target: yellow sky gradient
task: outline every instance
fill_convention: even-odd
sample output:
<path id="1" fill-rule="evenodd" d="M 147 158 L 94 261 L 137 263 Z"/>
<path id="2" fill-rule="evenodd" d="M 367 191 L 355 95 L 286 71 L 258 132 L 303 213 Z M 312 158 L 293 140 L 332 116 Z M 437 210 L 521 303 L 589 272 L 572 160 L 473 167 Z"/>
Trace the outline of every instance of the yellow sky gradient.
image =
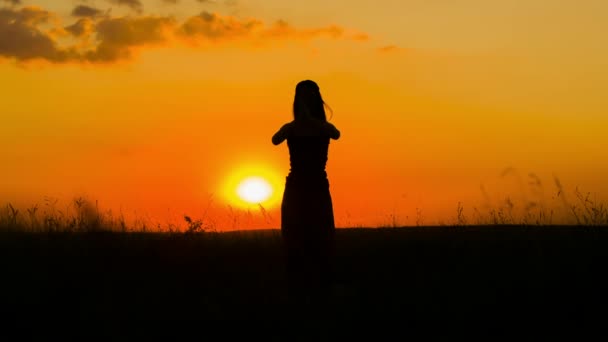
<path id="1" fill-rule="evenodd" d="M 225 193 L 234 174 L 263 173 L 275 184 L 278 196 L 288 168 L 287 146 L 273 147 L 269 137 L 291 117 L 290 109 L 297 81 L 315 79 L 334 114 L 331 120 L 342 132 L 342 138 L 330 145 L 328 168 L 337 226 L 372 226 L 415 223 L 419 207 L 425 224 L 452 223 L 458 202 L 463 203 L 466 214 L 473 218 L 473 208 L 499 208 L 509 196 L 517 207 L 532 201 L 559 206 L 553 179 L 556 175 L 570 193 L 577 186 L 605 201 L 608 197 L 608 100 L 604 94 L 608 77 L 608 5 L 602 1 L 514 1 L 507 4 L 473 0 L 459 2 L 435 1 L 312 1 L 306 5 L 277 1 L 219 1 L 213 5 L 184 0 L 173 5 L 157 1 L 143 1 L 140 10 L 100 1 L 81 3 L 103 12 L 90 20 L 89 35 L 76 37 L 60 30 L 79 20 L 70 14 L 78 2 L 28 1 L 13 6 L 2 0 L 0 20 L 0 143 L 3 149 L 0 173 L 0 198 L 2 202 L 41 203 L 46 195 L 66 200 L 81 195 L 98 200 L 102 207 L 142 215 L 158 221 L 179 220 L 184 213 L 199 217 L 206 210 L 219 229 L 279 227 L 278 197 L 266 204 L 269 216 L 262 215 L 257 207 L 243 208 Z M 54 42 L 56 50 L 25 50 L 9 38 L 16 24 L 43 32 Z M 47 21 L 38 23 L 19 15 L 27 8 L 51 12 Z M 194 34 L 182 25 L 195 17 Z M 171 24 L 141 24 L 152 17 Z M 528 184 L 538 175 L 542 188 Z M 116 24 L 103 32 L 103 22 Z"/>

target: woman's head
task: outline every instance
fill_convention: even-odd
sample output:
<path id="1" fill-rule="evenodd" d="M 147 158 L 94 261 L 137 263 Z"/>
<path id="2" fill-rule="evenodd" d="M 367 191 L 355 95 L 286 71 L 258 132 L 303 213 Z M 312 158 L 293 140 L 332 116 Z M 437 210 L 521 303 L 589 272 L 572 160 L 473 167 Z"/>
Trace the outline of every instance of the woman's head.
<path id="1" fill-rule="evenodd" d="M 305 118 L 308 116 L 319 120 L 326 121 L 325 105 L 326 105 L 322 98 L 318 85 L 313 81 L 309 80 L 305 80 L 297 83 L 293 106 L 294 120 Z"/>

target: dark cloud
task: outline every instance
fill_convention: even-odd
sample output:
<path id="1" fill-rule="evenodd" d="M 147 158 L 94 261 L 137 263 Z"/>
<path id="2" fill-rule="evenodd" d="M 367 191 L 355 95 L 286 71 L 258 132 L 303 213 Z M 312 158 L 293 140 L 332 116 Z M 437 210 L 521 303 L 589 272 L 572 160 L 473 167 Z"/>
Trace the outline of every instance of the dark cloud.
<path id="1" fill-rule="evenodd" d="M 53 62 L 62 62 L 72 59 L 74 54 L 70 49 L 60 49 L 52 37 L 50 33 L 42 31 L 37 25 L 49 22 L 55 18 L 50 12 L 40 9 L 32 7 L 27 7 L 19 10 L 5 9 L 0 9 L 0 56 L 17 59 L 17 60 L 24 61 L 35 59 L 43 59 Z"/>
<path id="2" fill-rule="evenodd" d="M 139 13 L 143 12 L 143 5 L 140 0 L 106 0 L 113 4 L 126 6 Z"/>
<path id="3" fill-rule="evenodd" d="M 84 5 L 79 5 L 73 9 L 71 15 L 77 17 L 95 17 L 99 16 L 103 14 L 103 11 L 100 10 L 96 8 L 91 7 Z"/>
<path id="4" fill-rule="evenodd" d="M 81 38 L 84 37 L 89 37 L 94 31 L 95 25 L 92 19 L 88 18 L 82 18 L 72 25 L 65 27 L 66 32 L 67 31 L 75 37 Z"/>
<path id="5" fill-rule="evenodd" d="M 105 19 L 97 23 L 95 28 L 98 44 L 96 48 L 86 54 L 86 59 L 95 62 L 110 62 L 131 57 L 131 49 L 139 46 L 159 44 L 165 42 L 168 34 L 172 31 L 175 26 L 175 20 L 168 17 L 144 17 L 130 18 L 126 17 L 124 18 L 113 18 Z"/>
<path id="6" fill-rule="evenodd" d="M 29 26 L 35 26 L 41 24 L 47 23 L 53 19 L 56 16 L 50 12 L 40 8 L 36 7 L 25 7 L 19 10 L 7 9 L 0 9 L 0 20 L 4 20 L 8 24 L 14 24 L 19 25 L 23 24 Z"/>
<path id="7" fill-rule="evenodd" d="M 203 42 L 228 43 L 235 41 L 247 44 L 271 43 L 275 41 L 304 40 L 326 37 L 333 39 L 346 39 L 365 40 L 369 38 L 364 34 L 346 35 L 343 28 L 333 25 L 324 27 L 303 29 L 292 26 L 287 22 L 281 20 L 269 25 L 255 18 L 244 19 L 205 12 L 179 23 L 172 17 L 138 15 L 121 17 L 112 17 L 94 8 L 83 6 L 74 8 L 74 15 L 80 17 L 77 21 L 64 27 L 59 16 L 38 7 L 25 7 L 20 9 L 8 8 L 0 8 L 0 56 L 21 62 L 37 59 L 57 63 L 69 62 L 84 63 L 109 63 L 130 59 L 138 48 L 182 42 L 196 43 Z M 393 47 L 386 47 L 381 49 L 389 51 Z"/>
<path id="8" fill-rule="evenodd" d="M 183 36 L 193 38 L 202 38 L 214 40 L 240 38 L 248 36 L 255 30 L 263 27 L 263 22 L 255 19 L 250 19 L 241 21 L 232 17 L 224 17 L 204 11 L 200 15 L 189 18 L 179 29 L 178 33 Z"/>
<path id="9" fill-rule="evenodd" d="M 162 43 L 166 40 L 166 35 L 176 28 L 175 20 L 167 17 L 105 18 L 95 22 L 90 18 L 82 18 L 72 25 L 65 27 L 64 31 L 78 38 L 90 37 L 95 36 L 94 42 L 84 50 L 72 46 L 61 49 L 51 33 L 44 31 L 37 26 L 56 19 L 54 15 L 47 11 L 31 7 L 18 10 L 0 9 L 0 56 L 14 59 L 18 61 L 26 61 L 38 59 L 56 63 L 65 62 L 111 62 L 131 58 L 132 49 L 137 47 Z"/>
<path id="10" fill-rule="evenodd" d="M 21 0 L 3 0 L 1 1 L 7 2 L 14 5 L 18 5 L 22 3 Z"/>

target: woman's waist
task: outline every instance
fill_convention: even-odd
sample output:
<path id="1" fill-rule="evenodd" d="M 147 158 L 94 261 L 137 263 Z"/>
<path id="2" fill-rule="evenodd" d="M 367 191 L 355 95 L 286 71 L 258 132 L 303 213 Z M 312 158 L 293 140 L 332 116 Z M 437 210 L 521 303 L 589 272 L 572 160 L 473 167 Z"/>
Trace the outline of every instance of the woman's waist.
<path id="1" fill-rule="evenodd" d="M 327 172 L 324 170 L 296 170 L 292 169 L 286 177 L 287 181 L 327 181 Z"/>

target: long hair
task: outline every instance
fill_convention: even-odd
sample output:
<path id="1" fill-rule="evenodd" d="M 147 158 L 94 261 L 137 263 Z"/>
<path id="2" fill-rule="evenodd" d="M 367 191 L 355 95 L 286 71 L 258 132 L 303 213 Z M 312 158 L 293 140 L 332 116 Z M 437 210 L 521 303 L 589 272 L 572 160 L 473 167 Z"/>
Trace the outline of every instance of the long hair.
<path id="1" fill-rule="evenodd" d="M 325 109 L 326 106 L 331 113 L 331 108 L 325 103 L 320 93 L 318 85 L 313 80 L 305 80 L 297 83 L 293 106 L 293 111 L 294 119 L 297 120 L 305 118 L 309 115 L 316 120 L 327 121 Z"/>

